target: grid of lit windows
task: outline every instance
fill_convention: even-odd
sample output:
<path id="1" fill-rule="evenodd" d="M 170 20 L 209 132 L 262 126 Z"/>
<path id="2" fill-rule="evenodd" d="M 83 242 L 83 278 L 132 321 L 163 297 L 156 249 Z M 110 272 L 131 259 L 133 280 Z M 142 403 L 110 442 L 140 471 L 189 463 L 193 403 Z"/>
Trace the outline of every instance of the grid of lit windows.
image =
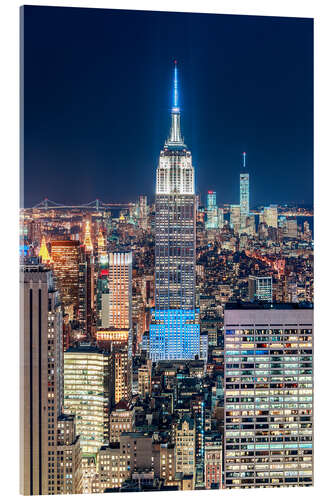
<path id="1" fill-rule="evenodd" d="M 291 486 L 307 486 L 312 484 L 313 463 L 312 456 L 313 431 L 312 424 L 313 369 L 312 348 L 312 328 L 296 325 L 292 329 L 282 325 L 254 325 L 251 329 L 225 327 L 225 481 L 226 487 Z"/>
<path id="2" fill-rule="evenodd" d="M 76 426 L 77 432 L 80 436 L 80 443 L 82 452 L 87 454 L 96 452 L 106 441 L 108 437 L 109 380 L 109 371 L 110 361 L 109 354 L 98 349 L 77 347 L 78 348 L 71 348 L 64 353 L 64 413 L 76 415 Z"/>
<path id="3" fill-rule="evenodd" d="M 155 310 L 153 314 L 153 320 L 150 326 L 150 356 L 153 361 L 179 359 L 194 359 L 195 355 L 200 353 L 200 326 L 198 320 L 198 310 Z"/>

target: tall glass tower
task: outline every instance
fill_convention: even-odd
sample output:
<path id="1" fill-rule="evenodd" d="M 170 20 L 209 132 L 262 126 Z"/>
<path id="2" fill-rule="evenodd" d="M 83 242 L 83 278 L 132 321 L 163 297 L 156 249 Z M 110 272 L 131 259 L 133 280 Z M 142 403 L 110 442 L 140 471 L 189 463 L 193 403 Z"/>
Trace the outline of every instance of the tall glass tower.
<path id="1" fill-rule="evenodd" d="M 218 208 L 216 204 L 216 192 L 212 191 L 208 191 L 207 198 L 207 212 L 206 210 L 207 216 L 206 223 L 205 225 L 206 229 L 217 229 L 218 227 Z"/>
<path id="2" fill-rule="evenodd" d="M 249 215 L 249 175 L 248 170 L 246 166 L 246 152 L 243 152 L 243 164 L 242 169 L 240 175 L 240 222 L 241 228 L 246 227 L 246 220 Z"/>
<path id="3" fill-rule="evenodd" d="M 194 176 L 194 169 L 192 165 L 192 157 L 181 135 L 180 122 L 180 114 L 178 90 L 178 74 L 177 63 L 175 60 L 173 87 L 173 104 L 171 112 L 171 128 L 169 136 L 160 155 L 156 176 L 155 247 L 155 306 L 150 327 L 150 356 L 153 361 L 179 359 L 193 359 L 200 351 L 200 338 L 199 311 L 195 306 L 196 222 L 196 214 Z"/>

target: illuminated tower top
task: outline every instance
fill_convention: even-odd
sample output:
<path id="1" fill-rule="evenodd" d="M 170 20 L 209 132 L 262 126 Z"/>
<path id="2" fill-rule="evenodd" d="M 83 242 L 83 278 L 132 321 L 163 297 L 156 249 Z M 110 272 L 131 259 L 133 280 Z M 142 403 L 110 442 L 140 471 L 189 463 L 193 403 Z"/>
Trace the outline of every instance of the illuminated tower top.
<path id="1" fill-rule="evenodd" d="M 85 231 L 84 244 L 86 251 L 91 251 L 93 250 L 92 239 L 91 241 L 90 223 L 88 219 L 86 222 Z"/>
<path id="2" fill-rule="evenodd" d="M 156 185 L 156 194 L 188 194 L 192 195 L 195 193 L 194 178 L 194 170 L 192 164 L 192 158 L 191 153 L 185 144 L 181 135 L 180 124 L 180 115 L 178 85 L 178 73 L 177 60 L 174 64 L 173 89 L 173 104 L 171 110 L 171 128 L 169 136 L 160 155 L 159 165 L 157 170 Z"/>
<path id="3" fill-rule="evenodd" d="M 98 245 L 98 251 L 101 252 L 105 252 L 106 248 L 105 239 L 103 235 L 101 228 L 99 231 L 97 243 Z"/>
<path id="4" fill-rule="evenodd" d="M 50 263 L 51 261 L 51 260 L 46 244 L 45 236 L 43 236 L 39 253 L 39 257 L 41 257 L 42 263 Z"/>
<path id="5" fill-rule="evenodd" d="M 178 91 L 178 71 L 177 62 L 175 59 L 174 64 L 173 92 L 173 99 L 171 113 L 171 125 L 170 134 L 168 139 L 165 144 L 166 147 L 179 147 L 184 148 L 185 146 L 184 141 L 181 135 L 180 122 L 179 92 Z"/>
<path id="6" fill-rule="evenodd" d="M 244 172 L 248 172 L 248 170 L 246 164 L 246 157 L 247 153 L 245 152 L 243 152 L 242 155 L 243 158 L 242 169 L 243 174 Z"/>

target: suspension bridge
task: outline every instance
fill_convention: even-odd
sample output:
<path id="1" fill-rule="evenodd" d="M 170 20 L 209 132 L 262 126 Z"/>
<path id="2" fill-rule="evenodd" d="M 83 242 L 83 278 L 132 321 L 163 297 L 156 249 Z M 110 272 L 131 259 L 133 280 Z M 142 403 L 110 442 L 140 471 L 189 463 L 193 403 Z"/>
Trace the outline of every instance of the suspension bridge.
<path id="1" fill-rule="evenodd" d="M 94 200 L 85 204 L 77 205 L 71 205 L 59 203 L 51 200 L 45 197 L 44 199 L 32 207 L 26 209 L 40 209 L 44 210 L 73 209 L 88 209 L 97 211 L 111 209 L 128 209 L 135 206 L 135 203 L 131 202 L 127 203 L 106 203 L 99 199 Z"/>

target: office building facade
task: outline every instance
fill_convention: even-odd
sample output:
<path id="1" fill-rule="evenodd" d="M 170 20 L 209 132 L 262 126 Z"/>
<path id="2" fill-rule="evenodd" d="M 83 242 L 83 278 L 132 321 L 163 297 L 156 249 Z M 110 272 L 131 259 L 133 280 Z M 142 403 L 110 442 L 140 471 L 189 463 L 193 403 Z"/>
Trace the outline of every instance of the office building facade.
<path id="1" fill-rule="evenodd" d="M 176 427 L 175 434 L 175 445 L 176 467 L 175 466 L 176 473 L 182 473 L 193 477 L 193 483 L 195 480 L 195 453 L 196 443 L 195 420 L 188 415 L 186 413 L 179 421 Z"/>
<path id="2" fill-rule="evenodd" d="M 207 198 L 206 222 L 205 226 L 206 228 L 207 229 L 216 229 L 219 227 L 218 222 L 218 208 L 216 204 L 216 192 L 212 191 L 208 191 Z"/>
<path id="3" fill-rule="evenodd" d="M 108 274 L 109 294 L 109 326 L 115 328 L 131 330 L 132 326 L 132 252 L 115 252 L 109 254 L 109 270 Z"/>
<path id="4" fill-rule="evenodd" d="M 270 276 L 249 276 L 248 281 L 248 298 L 250 302 L 257 301 L 261 301 L 272 302 L 273 298 L 272 277 Z"/>
<path id="5" fill-rule="evenodd" d="M 205 439 L 205 458 L 204 462 L 205 466 L 205 489 L 211 489 L 213 488 L 218 489 L 222 488 L 222 481 L 223 473 L 222 475 L 223 454 L 222 437 L 220 434 L 211 432 L 206 434 Z"/>
<path id="6" fill-rule="evenodd" d="M 51 242 L 51 256 L 53 263 L 53 269 L 57 287 L 60 294 L 60 298 L 64 308 L 65 312 L 69 314 L 70 319 L 78 319 L 79 299 L 79 263 L 81 262 L 82 252 L 79 241 L 73 240 L 57 240 Z"/>
<path id="7" fill-rule="evenodd" d="M 264 208 L 262 212 L 259 217 L 259 221 L 262 222 L 266 223 L 268 227 L 278 228 L 278 210 L 277 205 L 271 205 L 269 206 Z"/>
<path id="8" fill-rule="evenodd" d="M 226 488 L 252 487 L 311 486 L 313 481 L 313 310 L 310 303 L 307 307 L 300 307 L 296 304 L 257 305 L 244 303 L 243 305 L 226 304 L 225 313 L 225 331 L 224 464 L 225 484 Z"/>
<path id="9" fill-rule="evenodd" d="M 240 205 L 237 205 L 234 204 L 230 205 L 230 224 L 236 234 L 238 234 L 240 230 Z"/>
<path id="10" fill-rule="evenodd" d="M 22 265 L 20 279 L 22 312 L 21 337 L 21 367 L 20 390 L 21 420 L 20 424 L 21 456 L 20 471 L 21 493 L 25 495 L 36 495 L 70 493 L 81 493 L 81 481 L 79 439 L 75 431 L 75 423 L 72 415 L 67 426 L 68 433 L 61 433 L 63 394 L 63 358 L 62 313 L 58 293 L 55 286 L 52 272 L 40 264 Z M 66 462 L 60 459 L 64 454 L 72 457 L 70 478 L 66 473 Z"/>
<path id="11" fill-rule="evenodd" d="M 64 414 L 75 414 L 77 423 L 77 431 L 80 436 L 81 452 L 86 455 L 92 455 L 96 453 L 100 447 L 108 441 L 109 437 L 110 382 L 110 354 L 103 350 L 86 342 L 82 342 L 76 346 L 70 347 L 64 354 Z"/>
<path id="12" fill-rule="evenodd" d="M 111 328 L 106 330 L 98 330 L 96 333 L 96 338 L 99 346 L 106 350 L 110 353 L 110 392 L 111 404 L 114 405 L 118 404 L 121 400 L 130 401 L 132 396 L 132 344 L 130 340 L 130 330 L 126 329 L 121 329 Z"/>

